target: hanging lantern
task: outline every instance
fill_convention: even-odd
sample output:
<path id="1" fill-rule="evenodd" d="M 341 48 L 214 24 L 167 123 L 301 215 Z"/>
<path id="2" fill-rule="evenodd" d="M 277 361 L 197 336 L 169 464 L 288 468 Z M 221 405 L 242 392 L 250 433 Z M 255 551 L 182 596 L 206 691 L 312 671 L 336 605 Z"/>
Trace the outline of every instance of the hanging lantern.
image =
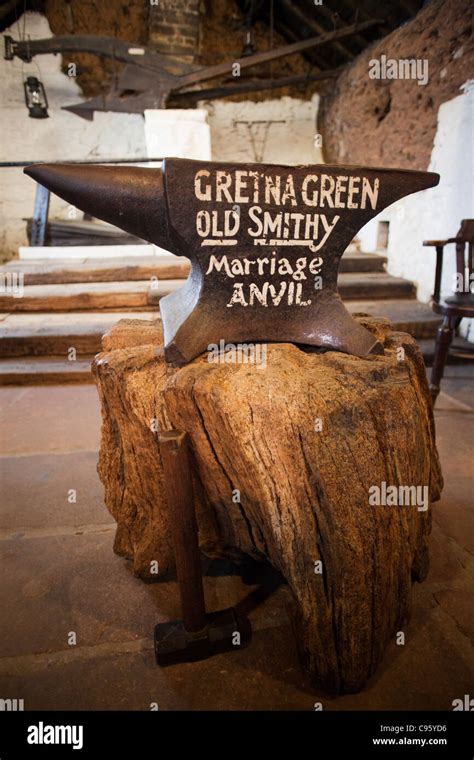
<path id="1" fill-rule="evenodd" d="M 49 115 L 47 111 L 48 103 L 45 91 L 42 83 L 35 76 L 28 76 L 24 84 L 25 102 L 29 112 L 29 116 L 33 118 L 48 118 Z"/>
<path id="2" fill-rule="evenodd" d="M 252 33 L 251 29 L 246 30 L 245 42 L 241 54 L 241 58 L 252 55 L 256 53 L 256 49 L 253 42 Z"/>

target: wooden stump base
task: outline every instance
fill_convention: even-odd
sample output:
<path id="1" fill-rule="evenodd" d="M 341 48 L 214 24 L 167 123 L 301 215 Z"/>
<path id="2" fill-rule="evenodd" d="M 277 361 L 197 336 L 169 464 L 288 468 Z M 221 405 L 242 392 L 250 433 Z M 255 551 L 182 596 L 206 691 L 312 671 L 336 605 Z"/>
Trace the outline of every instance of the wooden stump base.
<path id="1" fill-rule="evenodd" d="M 157 580 L 154 570 L 159 566 L 158 580 L 173 570 L 174 563 L 158 441 L 159 432 L 173 428 L 189 433 L 201 551 L 211 556 L 239 557 L 243 554 L 268 561 L 283 574 L 296 600 L 298 644 L 305 666 L 319 686 L 336 693 L 358 691 L 375 670 L 389 641 L 402 629 L 410 611 L 412 580 L 423 581 L 427 571 L 431 508 L 424 510 L 424 496 L 437 501 L 443 484 L 435 443 L 434 426 L 423 360 L 415 341 L 405 333 L 392 332 L 389 324 L 360 316 L 358 320 L 384 344 L 386 354 L 363 359 L 336 352 L 319 353 L 288 344 L 268 344 L 265 367 L 250 364 L 209 362 L 206 354 L 179 370 L 164 363 L 160 321 L 122 320 L 103 340 L 103 352 L 97 356 L 93 366 L 102 405 L 103 427 L 98 471 L 105 488 L 106 505 L 118 523 L 114 550 L 132 561 L 136 574 L 145 580 Z M 392 506 L 389 487 L 396 486 L 402 502 L 417 499 L 415 504 Z"/>

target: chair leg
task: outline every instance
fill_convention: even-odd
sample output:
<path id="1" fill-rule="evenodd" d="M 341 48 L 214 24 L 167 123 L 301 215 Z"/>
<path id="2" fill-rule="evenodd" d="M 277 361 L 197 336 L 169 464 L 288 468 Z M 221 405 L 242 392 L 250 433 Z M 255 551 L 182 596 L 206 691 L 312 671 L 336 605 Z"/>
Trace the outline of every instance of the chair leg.
<path id="1" fill-rule="evenodd" d="M 454 327 L 450 317 L 445 316 L 442 325 L 438 328 L 434 358 L 430 382 L 430 390 L 433 406 L 434 406 L 440 390 L 440 384 L 444 371 L 450 345 L 452 341 L 454 333 Z"/>

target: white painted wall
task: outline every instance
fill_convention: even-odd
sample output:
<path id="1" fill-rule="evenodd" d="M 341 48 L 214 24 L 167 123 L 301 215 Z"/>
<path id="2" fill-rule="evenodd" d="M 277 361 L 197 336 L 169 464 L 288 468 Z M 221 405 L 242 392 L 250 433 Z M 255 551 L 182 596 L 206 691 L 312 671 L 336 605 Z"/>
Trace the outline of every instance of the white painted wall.
<path id="1" fill-rule="evenodd" d="M 211 133 L 213 159 L 223 161 L 252 162 L 258 161 L 291 165 L 321 163 L 323 159 L 321 149 L 315 145 L 316 124 L 319 96 L 314 95 L 311 101 L 288 97 L 256 102 L 245 101 L 241 102 L 215 101 L 200 102 L 200 106 L 208 110 Z"/>
<path id="2" fill-rule="evenodd" d="M 0 126 L 2 137 L 0 148 L 0 161 L 45 161 L 128 158 L 179 153 L 178 139 L 175 151 L 167 142 L 165 154 L 160 148 L 160 141 L 153 133 L 153 126 L 148 125 L 148 140 L 142 115 L 107 113 L 95 113 L 93 121 L 87 121 L 60 108 L 84 100 L 75 80 L 61 73 L 61 56 L 45 55 L 36 57 L 31 64 L 24 64 L 18 59 L 7 61 L 0 57 Z M 318 163 L 322 161 L 320 149 L 314 147 L 318 99 L 316 95 L 311 102 L 288 97 L 256 103 L 248 101 L 237 103 L 214 101 L 201 104 L 207 113 L 211 131 L 213 160 L 248 161 L 261 161 L 287 164 Z M 0 173 L 0 259 L 15 254 L 19 246 L 27 244 L 25 218 L 32 216 L 36 183 L 24 176 L 21 169 L 2 169 Z M 48 96 L 50 118 L 43 120 L 30 119 L 23 98 L 23 82 L 27 75 L 35 75 L 43 82 Z M 51 32 L 47 19 L 39 13 L 28 12 L 20 18 L 19 27 L 33 39 L 51 37 Z M 50 218 L 68 218 L 68 205 L 52 195 Z M 19 35 L 17 24 L 4 32 L 17 39 Z"/>
<path id="3" fill-rule="evenodd" d="M 206 109 L 161 109 L 145 110 L 145 136 L 149 157 L 162 157 L 169 156 L 199 160 L 211 160 L 211 136 Z"/>
<path id="4" fill-rule="evenodd" d="M 45 161 L 56 160 L 126 158 L 147 156 L 142 115 L 95 113 L 93 121 L 87 121 L 62 110 L 61 106 L 76 103 L 83 99 L 76 81 L 60 72 L 61 56 L 43 55 L 24 65 L 18 58 L 8 62 L 0 57 L 0 161 Z M 36 183 L 21 173 L 22 169 L 8 169 L 0 168 L 0 256 L 10 255 L 27 242 L 24 217 L 32 216 Z M 23 82 L 27 75 L 37 76 L 44 84 L 48 97 L 50 118 L 42 120 L 29 118 L 23 96 Z M 28 12 L 25 17 L 25 32 L 33 39 L 51 37 L 51 31 L 46 18 L 40 14 Z M 67 204 L 52 196 L 51 217 L 67 218 Z M 18 39 L 18 28 L 16 24 L 4 32 Z M 23 16 L 18 26 L 23 30 Z"/>
<path id="5" fill-rule="evenodd" d="M 403 199 L 384 211 L 363 228 L 359 236 L 363 250 L 372 251 L 376 246 L 378 221 L 389 221 L 388 270 L 391 274 L 412 279 L 417 286 L 419 300 L 428 303 L 433 292 L 436 250 L 421 246 L 424 239 L 445 239 L 454 236 L 459 228 L 460 221 L 465 218 L 474 218 L 474 163 L 473 148 L 474 82 L 468 82 L 463 87 L 460 95 L 442 104 L 438 113 L 438 124 L 429 167 L 430 171 L 438 172 L 441 178 L 438 186 Z M 447 295 L 452 294 L 455 269 L 454 245 L 445 248 L 445 259 L 442 294 Z M 474 331 L 471 320 L 463 320 L 460 331 L 474 341 Z"/>

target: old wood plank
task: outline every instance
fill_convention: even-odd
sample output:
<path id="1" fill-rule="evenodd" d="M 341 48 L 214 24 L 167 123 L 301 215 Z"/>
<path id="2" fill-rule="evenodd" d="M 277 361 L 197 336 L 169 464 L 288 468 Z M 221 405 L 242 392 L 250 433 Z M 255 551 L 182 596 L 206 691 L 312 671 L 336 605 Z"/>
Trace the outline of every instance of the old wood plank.
<path id="1" fill-rule="evenodd" d="M 339 273 L 338 282 L 338 286 L 339 292 L 343 300 L 352 299 L 372 299 L 415 298 L 415 288 L 412 282 L 403 278 L 395 277 L 383 272 L 366 272 L 362 273 L 354 272 Z"/>
<path id="2" fill-rule="evenodd" d="M 79 355 L 95 354 L 101 349 L 101 337 L 122 319 L 135 319 L 138 313 L 124 311 L 120 312 L 86 312 L 37 314 L 32 312 L 11 314 L 3 321 L 0 333 L 0 357 L 39 356 L 56 355 L 66 357 L 70 347 L 74 347 Z M 152 312 L 139 312 L 140 320 L 157 320 L 160 314 Z"/>
<path id="3" fill-rule="evenodd" d="M 402 299 L 392 300 L 388 299 L 379 301 L 361 300 L 349 300 L 345 305 L 352 314 L 366 314 L 378 318 L 383 317 L 388 319 L 396 330 L 408 332 L 417 339 L 433 337 L 441 321 L 440 317 L 434 313 L 428 305 L 421 303 L 414 299 Z"/>
<path id="4" fill-rule="evenodd" d="M 189 260 L 169 254 L 161 256 L 127 257 L 107 258 L 103 260 L 93 258 L 53 260 L 49 259 L 27 260 L 16 259 L 0 267 L 0 275 L 24 274 L 24 285 L 48 284 L 81 282 L 100 282 L 150 279 L 155 276 L 161 279 L 179 279 L 187 277 L 190 267 Z M 353 252 L 344 254 L 340 267 L 340 272 L 383 272 L 387 260 L 383 255 Z"/>
<path id="5" fill-rule="evenodd" d="M 93 357 L 71 361 L 63 358 L 51 357 L 27 357 L 29 358 L 5 359 L 0 360 L 0 385 L 54 384 L 61 383 L 92 383 L 91 362 Z"/>
<path id="6" fill-rule="evenodd" d="M 19 298 L 9 294 L 0 294 L 0 310 L 14 312 L 39 311 L 43 312 L 94 309 L 131 309 L 149 308 L 148 292 L 151 286 L 154 300 L 158 300 L 163 296 L 175 290 L 183 284 L 181 280 L 169 280 L 159 281 L 150 286 L 150 280 L 128 282 L 73 283 L 49 285 L 35 285 L 25 286 L 23 296 Z"/>
<path id="7" fill-rule="evenodd" d="M 23 260 L 52 259 L 57 260 L 94 258 L 98 259 L 124 257 L 163 256 L 161 255 L 169 256 L 169 252 L 157 246 L 150 244 L 135 244 L 131 245 L 97 245 L 59 246 L 45 246 L 39 247 L 19 246 L 19 257 Z"/>
<path id="8" fill-rule="evenodd" d="M 101 260 L 88 258 L 76 261 L 67 259 L 56 261 L 46 259 L 40 260 L 16 260 L 10 262 L 0 269 L 0 275 L 16 273 L 24 275 L 24 285 L 97 282 L 149 280 L 156 277 L 160 279 L 179 279 L 187 277 L 190 267 L 189 261 L 183 257 L 178 257 L 171 255 L 160 257 L 149 256 L 129 258 L 125 257 L 113 258 Z"/>

